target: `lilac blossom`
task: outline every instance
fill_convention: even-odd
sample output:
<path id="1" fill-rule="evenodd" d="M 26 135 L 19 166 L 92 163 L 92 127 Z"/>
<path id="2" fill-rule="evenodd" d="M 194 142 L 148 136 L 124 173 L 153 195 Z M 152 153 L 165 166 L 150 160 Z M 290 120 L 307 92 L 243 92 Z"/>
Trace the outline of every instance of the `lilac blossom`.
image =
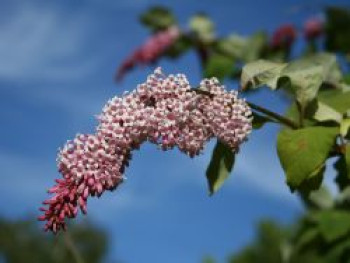
<path id="1" fill-rule="evenodd" d="M 74 140 L 68 142 L 59 152 L 57 161 L 59 170 L 63 178 L 56 180 L 56 184 L 48 192 L 55 195 L 42 203 L 47 207 L 40 208 L 44 213 L 38 220 L 46 221 L 45 230 L 56 232 L 67 227 L 64 219 L 76 217 L 79 208 L 85 215 L 88 196 L 99 196 L 106 190 L 113 190 L 123 181 L 125 169 L 131 158 L 132 151 L 138 149 L 144 141 L 158 145 L 161 150 L 168 150 L 177 147 L 180 151 L 191 157 L 198 155 L 203 149 L 207 141 L 214 137 L 229 146 L 233 152 L 238 151 L 240 144 L 245 141 L 252 128 L 251 123 L 251 111 L 245 100 L 238 98 L 237 91 L 226 91 L 216 78 L 206 79 L 201 82 L 198 89 L 192 89 L 185 75 L 181 74 L 165 76 L 159 68 L 147 78 L 145 83 L 139 85 L 135 90 L 120 97 L 115 97 L 109 100 L 98 117 L 99 123 L 95 134 L 91 135 L 78 134 Z"/>

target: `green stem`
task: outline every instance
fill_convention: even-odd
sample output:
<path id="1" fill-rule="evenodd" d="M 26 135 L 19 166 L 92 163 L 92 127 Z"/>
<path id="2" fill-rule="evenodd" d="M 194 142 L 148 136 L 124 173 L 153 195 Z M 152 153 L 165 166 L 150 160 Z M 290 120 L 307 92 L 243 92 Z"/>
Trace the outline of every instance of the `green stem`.
<path id="1" fill-rule="evenodd" d="M 298 107 L 299 117 L 299 125 L 300 127 L 304 127 L 304 121 L 305 109 L 301 104 L 296 101 L 297 109 Z"/>
<path id="2" fill-rule="evenodd" d="M 250 102 L 247 102 L 247 103 L 252 109 L 264 114 L 276 120 L 282 124 L 283 124 L 293 129 L 297 129 L 299 128 L 297 124 L 293 121 L 283 116 L 271 111 L 267 109 L 257 105 Z"/>

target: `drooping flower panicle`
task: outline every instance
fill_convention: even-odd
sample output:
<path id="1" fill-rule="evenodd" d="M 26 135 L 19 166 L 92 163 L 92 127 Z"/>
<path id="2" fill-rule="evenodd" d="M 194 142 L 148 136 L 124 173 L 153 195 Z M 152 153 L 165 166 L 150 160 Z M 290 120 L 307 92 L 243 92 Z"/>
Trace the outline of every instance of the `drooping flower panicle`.
<path id="1" fill-rule="evenodd" d="M 138 65 L 146 65 L 154 62 L 177 40 L 180 35 L 180 29 L 176 26 L 172 26 L 167 29 L 159 32 L 150 37 L 142 46 L 137 49 L 128 57 L 125 60 L 117 70 L 116 79 L 121 80 L 127 72 L 133 68 Z"/>
<path id="2" fill-rule="evenodd" d="M 56 185 L 48 191 L 55 195 L 43 203 L 49 207 L 40 209 L 45 213 L 38 219 L 46 221 L 45 229 L 55 232 L 65 228 L 65 218 L 72 218 L 76 216 L 79 209 L 85 214 L 88 196 L 99 196 L 106 190 L 114 190 L 123 180 L 124 171 L 129 162 L 133 150 L 138 149 L 142 143 L 147 141 L 155 144 L 165 151 L 176 147 L 181 151 L 192 157 L 199 154 L 208 140 L 215 137 L 230 147 L 233 151 L 237 151 L 240 145 L 247 137 L 251 130 L 251 112 L 244 100 L 239 98 L 236 91 L 226 91 L 216 78 L 202 80 L 198 89 L 209 95 L 197 92 L 190 87 L 189 83 L 183 74 L 165 76 L 158 67 L 148 78 L 146 82 L 138 86 L 136 90 L 126 94 L 122 97 L 115 97 L 110 100 L 103 109 L 102 114 L 98 117 L 99 123 L 95 135 L 77 135 L 75 139 L 69 142 L 59 151 L 58 160 L 58 169 L 64 178 L 56 180 Z"/>

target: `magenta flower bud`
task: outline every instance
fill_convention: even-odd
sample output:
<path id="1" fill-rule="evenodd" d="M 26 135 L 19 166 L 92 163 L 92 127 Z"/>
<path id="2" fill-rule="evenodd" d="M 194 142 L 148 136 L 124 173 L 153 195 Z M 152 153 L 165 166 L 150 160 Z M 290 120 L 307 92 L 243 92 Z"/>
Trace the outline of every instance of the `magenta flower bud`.
<path id="1" fill-rule="evenodd" d="M 146 65 L 155 62 L 168 48 L 172 46 L 175 41 L 179 38 L 180 34 L 179 28 L 176 26 L 172 26 L 167 29 L 159 32 L 150 37 L 149 39 L 121 64 L 117 71 L 116 78 L 118 81 L 122 79 L 126 73 L 136 66 L 141 65 Z"/>
<path id="2" fill-rule="evenodd" d="M 314 17 L 309 19 L 305 22 L 303 30 L 304 32 L 304 37 L 308 40 L 313 40 L 321 36 L 323 32 L 323 21 L 320 19 L 316 17 Z"/>
<path id="3" fill-rule="evenodd" d="M 271 46 L 276 49 L 283 48 L 289 48 L 294 42 L 296 38 L 297 34 L 297 32 L 294 26 L 290 24 L 287 24 L 280 26 L 273 34 L 271 41 Z"/>

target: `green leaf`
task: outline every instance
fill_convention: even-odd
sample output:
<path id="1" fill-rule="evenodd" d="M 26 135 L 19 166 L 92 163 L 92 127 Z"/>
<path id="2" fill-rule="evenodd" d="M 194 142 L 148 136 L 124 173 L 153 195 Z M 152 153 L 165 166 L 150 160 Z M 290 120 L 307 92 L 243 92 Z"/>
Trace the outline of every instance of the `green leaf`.
<path id="1" fill-rule="evenodd" d="M 286 174 L 288 185 L 293 189 L 298 188 L 306 180 L 310 180 L 321 172 L 324 166 L 329 153 L 334 145 L 336 136 L 338 132 L 336 128 L 324 127 L 307 127 L 307 128 L 295 130 L 284 129 L 279 133 L 277 141 L 277 151 L 282 166 Z"/>
<path id="2" fill-rule="evenodd" d="M 322 122 L 327 121 L 334 121 L 338 123 L 340 123 L 342 120 L 342 114 L 338 112 L 326 104 L 319 101 L 317 103 L 317 109 L 315 113 L 314 114 L 313 118 L 318 121 Z"/>
<path id="3" fill-rule="evenodd" d="M 241 79 L 241 86 L 244 88 L 250 87 L 255 88 L 265 85 L 274 90 L 284 84 L 283 86 L 291 86 L 295 94 L 296 99 L 301 107 L 302 115 L 307 105 L 307 104 L 315 99 L 322 83 L 327 82 L 338 82 L 341 78 L 341 74 L 334 55 L 326 53 L 321 53 L 290 62 L 289 64 L 277 63 L 264 60 L 261 60 L 247 64 L 243 67 Z"/>
<path id="4" fill-rule="evenodd" d="M 195 33 L 198 38 L 199 39 L 203 42 L 205 43 L 209 43 L 213 41 L 215 37 L 215 31 L 214 33 L 215 28 L 213 23 L 210 19 L 209 17 L 204 14 L 197 14 L 190 19 L 189 26 L 190 30 Z"/>
<path id="5" fill-rule="evenodd" d="M 345 114 L 350 108 L 350 92 L 344 92 L 341 90 L 335 89 L 337 90 L 330 90 L 319 92 L 318 100 L 329 106 L 335 110 L 342 114 Z"/>
<path id="6" fill-rule="evenodd" d="M 181 35 L 172 45 L 172 46 L 167 49 L 164 55 L 168 57 L 173 59 L 177 58 L 182 55 L 191 48 L 192 44 L 192 41 L 187 36 L 183 35 Z"/>
<path id="7" fill-rule="evenodd" d="M 296 99 L 305 110 L 306 105 L 316 97 L 319 89 L 323 81 L 323 67 L 320 65 L 316 65 L 307 60 L 302 59 L 292 62 L 285 67 L 281 72 L 281 76 L 285 76 L 289 78 L 291 82 L 291 85 L 295 93 Z"/>
<path id="8" fill-rule="evenodd" d="M 344 256 L 348 257 L 347 254 L 349 250 L 350 246 L 350 239 L 346 238 L 338 242 L 333 246 L 330 249 L 325 258 L 325 262 L 336 262 L 336 263 L 344 261 Z"/>
<path id="9" fill-rule="evenodd" d="M 346 137 L 347 133 L 348 134 L 350 127 L 350 119 L 348 118 L 344 119 L 343 119 L 340 124 L 340 134 L 344 137 Z"/>
<path id="10" fill-rule="evenodd" d="M 148 27 L 153 31 L 158 31 L 166 29 L 172 25 L 176 24 L 176 20 L 170 10 L 164 7 L 158 6 L 154 6 L 156 7 L 151 8 L 142 14 L 141 13 L 140 19 L 141 23 Z"/>
<path id="11" fill-rule="evenodd" d="M 343 80 L 345 83 L 346 84 L 350 84 L 350 73 L 347 74 L 343 76 Z"/>
<path id="12" fill-rule="evenodd" d="M 311 193 L 310 194 L 307 201 L 309 205 L 311 208 L 322 209 L 328 209 L 333 207 L 334 203 L 334 201 L 331 194 L 326 187 L 320 187 L 318 190 Z"/>
<path id="13" fill-rule="evenodd" d="M 233 167 L 235 159 L 235 155 L 229 147 L 219 141 L 218 141 L 213 151 L 210 163 L 208 167 L 206 172 L 206 176 L 208 181 L 209 191 L 210 195 L 214 194 L 222 185 L 229 175 Z"/>
<path id="14" fill-rule="evenodd" d="M 249 38 L 243 37 L 237 34 L 232 34 L 225 38 L 218 40 L 216 47 L 217 51 L 225 55 L 244 62 L 248 62 L 256 60 L 260 57 L 261 52 L 265 45 L 267 40 L 266 34 L 262 32 L 258 32 L 250 37 Z"/>
<path id="15" fill-rule="evenodd" d="M 307 246 L 317 238 L 319 234 L 319 232 L 317 228 L 313 227 L 314 228 L 310 228 L 302 232 L 300 236 L 297 241 L 296 248 L 297 250 L 301 250 L 306 246 Z"/>
<path id="16" fill-rule="evenodd" d="M 218 39 L 217 45 L 216 47 L 219 52 L 237 59 L 243 58 L 244 50 L 248 42 L 247 38 L 245 38 L 239 35 L 235 34 L 232 34 L 227 37 L 219 40 Z"/>
<path id="17" fill-rule="evenodd" d="M 327 242 L 332 242 L 344 236 L 349 233 L 350 229 L 350 213 L 346 211 L 334 210 L 321 210 L 313 216 L 318 225 L 319 230 L 321 234 Z"/>
<path id="18" fill-rule="evenodd" d="M 311 198 L 312 194 L 316 192 L 316 190 L 320 190 L 322 183 L 325 170 L 325 166 L 323 164 L 323 166 L 309 177 L 302 181 L 298 187 L 297 188 L 293 186 L 289 185 L 292 192 L 296 189 L 298 190 L 302 197 L 308 205 L 315 208 L 316 203 Z"/>
<path id="19" fill-rule="evenodd" d="M 233 68 L 234 62 L 232 58 L 218 54 L 214 54 L 209 57 L 207 62 L 205 66 L 204 73 L 205 77 L 216 77 L 220 80 L 222 80 L 233 72 Z"/>
<path id="20" fill-rule="evenodd" d="M 249 62 L 254 61 L 261 57 L 261 54 L 264 48 L 267 43 L 267 37 L 266 33 L 262 32 L 257 32 L 249 38 L 244 50 L 243 54 L 242 59 L 245 62 Z"/>
<path id="21" fill-rule="evenodd" d="M 253 129 L 259 129 L 263 127 L 267 122 L 275 122 L 274 120 L 270 118 L 259 114 L 255 112 L 253 112 L 253 119 L 252 123 Z"/>
<path id="22" fill-rule="evenodd" d="M 306 60 L 310 60 L 309 64 L 310 63 L 311 63 L 315 65 L 321 65 L 323 68 L 323 73 L 322 75 L 325 82 L 334 84 L 340 82 L 342 79 L 342 73 L 339 66 L 337 62 L 337 59 L 335 54 L 329 53 L 323 52 L 325 53 L 320 53 L 312 55 L 313 56 L 306 57 Z"/>
<path id="23" fill-rule="evenodd" d="M 277 89 L 277 83 L 279 78 L 282 71 L 286 66 L 288 64 L 282 63 L 278 63 L 272 62 L 265 60 L 257 60 L 259 61 L 252 62 L 245 65 L 242 70 L 241 81 L 241 86 L 243 89 L 252 88 L 254 89 L 259 87 L 265 85 L 273 90 Z"/>

